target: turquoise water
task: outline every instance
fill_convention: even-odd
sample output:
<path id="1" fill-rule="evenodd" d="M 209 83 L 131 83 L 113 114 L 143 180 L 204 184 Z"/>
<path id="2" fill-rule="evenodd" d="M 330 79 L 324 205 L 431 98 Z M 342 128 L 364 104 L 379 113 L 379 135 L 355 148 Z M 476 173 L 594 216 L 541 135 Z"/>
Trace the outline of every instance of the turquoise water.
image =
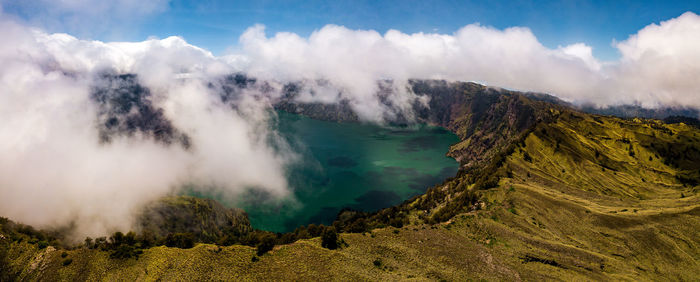
<path id="1" fill-rule="evenodd" d="M 442 128 L 421 125 L 408 128 L 388 128 L 370 124 L 329 122 L 316 120 L 279 111 L 276 126 L 278 131 L 302 158 L 287 169 L 287 175 L 294 197 L 274 202 L 264 195 L 249 193 L 230 205 L 243 208 L 248 214 L 254 228 L 278 232 L 292 231 L 298 226 L 312 223 L 319 224 L 331 224 L 340 210 L 344 208 L 365 211 L 373 211 L 398 204 L 413 196 L 424 193 L 427 188 L 455 175 L 458 169 L 458 163 L 445 155 L 450 145 L 458 142 L 458 137 Z"/>

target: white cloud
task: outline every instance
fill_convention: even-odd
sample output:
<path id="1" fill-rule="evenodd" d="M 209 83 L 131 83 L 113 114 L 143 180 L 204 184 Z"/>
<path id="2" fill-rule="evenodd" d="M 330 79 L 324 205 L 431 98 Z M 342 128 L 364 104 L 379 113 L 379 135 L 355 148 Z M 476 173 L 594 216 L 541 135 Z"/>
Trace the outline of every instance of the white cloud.
<path id="1" fill-rule="evenodd" d="M 371 30 L 351 30 L 340 26 L 328 25 L 304 38 L 292 33 L 279 33 L 267 38 L 262 25 L 251 27 L 240 38 L 241 49 L 231 55 L 233 65 L 257 76 L 285 80 L 304 80 L 327 79 L 344 91 L 344 98 L 350 99 L 356 110 L 367 119 L 378 119 L 377 113 L 382 110 L 375 101 L 376 79 L 390 78 L 402 83 L 411 78 L 435 78 L 466 81 L 480 81 L 491 85 L 526 91 L 546 92 L 577 103 L 591 103 L 599 106 L 623 104 L 640 104 L 649 108 L 664 105 L 700 108 L 700 83 L 696 78 L 700 73 L 700 17 L 690 11 L 677 18 L 648 26 L 616 45 L 623 57 L 617 62 L 602 62 L 594 57 L 591 47 L 582 42 L 553 49 L 543 46 L 528 28 L 516 27 L 500 30 L 475 24 L 468 25 L 452 34 L 424 33 L 407 34 L 391 29 L 383 35 Z M 410 94 L 398 93 L 397 97 L 404 100 L 412 98 Z"/>
<path id="2" fill-rule="evenodd" d="M 660 105 L 672 105 L 700 108 L 700 81 L 696 78 L 700 77 L 700 16 L 687 12 L 676 18 L 656 24 L 652 24 L 644 28 L 624 41 L 618 43 L 616 47 L 620 50 L 622 57 L 619 63 L 611 67 L 612 78 L 603 84 L 610 87 L 609 93 L 618 97 L 613 102 L 627 102 L 636 101 L 646 106 L 652 107 Z"/>
<path id="3" fill-rule="evenodd" d="M 252 27 L 241 36 L 242 51 L 235 54 L 236 62 L 244 62 L 239 68 L 256 76 L 272 79 L 291 80 L 306 80 L 327 79 L 340 89 L 361 116 L 371 120 L 381 119 L 382 109 L 376 99 L 377 79 L 392 79 L 401 85 L 411 78 L 436 78 L 469 81 L 483 81 L 492 85 L 525 90 L 535 90 L 554 93 L 575 94 L 597 80 L 599 63 L 590 54 L 590 47 L 580 44 L 556 50 L 548 49 L 540 44 L 528 28 L 513 28 L 499 30 L 474 24 L 466 26 L 452 35 L 417 33 L 408 35 L 392 29 L 383 35 L 374 31 L 352 30 L 339 26 L 329 25 L 311 34 L 309 38 L 303 38 L 291 33 L 280 33 L 268 38 L 262 26 Z M 396 98 L 402 102 L 413 98 L 409 93 L 397 93 Z"/>
<path id="4" fill-rule="evenodd" d="M 593 55 L 591 47 L 586 45 L 583 43 L 577 43 L 562 47 L 559 48 L 560 51 L 567 55 L 576 57 L 580 59 L 592 70 L 596 71 L 600 71 L 602 65 Z"/>
<path id="5" fill-rule="evenodd" d="M 185 184 L 194 184 L 201 188 L 215 188 L 227 196 L 234 197 L 249 188 L 262 189 L 272 196 L 285 197 L 289 193 L 284 172 L 285 165 L 293 158 L 292 154 L 269 146 L 269 138 L 276 137 L 268 128 L 268 102 L 259 99 L 251 100 L 247 94 L 238 102 L 246 111 L 235 111 L 207 86 L 208 82 L 232 71 L 231 67 L 219 61 L 208 52 L 188 44 L 180 38 L 154 39 L 136 43 L 107 43 L 80 40 L 65 34 L 48 34 L 0 19 L 0 37 L 5 39 L 0 51 L 0 145 L 0 215 L 40 227 L 56 227 L 76 223 L 75 237 L 102 235 L 118 229 L 127 230 L 131 227 L 133 215 L 148 202 L 173 192 Z M 91 88 L 98 82 L 94 77 L 105 70 L 137 74 L 141 83 L 152 91 L 151 102 L 162 110 L 175 127 L 190 137 L 193 146 L 188 150 L 176 144 L 167 146 L 143 136 L 115 137 L 110 144 L 99 144 L 96 103 L 90 99 Z"/>

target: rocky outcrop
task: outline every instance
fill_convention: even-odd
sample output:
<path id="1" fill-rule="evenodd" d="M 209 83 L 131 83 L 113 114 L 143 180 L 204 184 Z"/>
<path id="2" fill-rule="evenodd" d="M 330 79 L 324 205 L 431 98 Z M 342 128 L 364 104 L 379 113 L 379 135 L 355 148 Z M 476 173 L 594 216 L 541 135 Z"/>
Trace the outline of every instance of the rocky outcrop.
<path id="1" fill-rule="evenodd" d="M 131 136 L 138 134 L 154 139 L 158 142 L 165 144 L 178 144 L 187 149 L 191 146 L 189 136 L 179 131 L 164 114 L 163 109 L 156 107 L 151 100 L 151 91 L 140 84 L 136 75 L 132 74 L 115 74 L 105 73 L 98 78 L 92 88 L 90 97 L 98 105 L 97 120 L 97 126 L 101 143 L 108 143 L 117 136 Z"/>
<path id="2" fill-rule="evenodd" d="M 539 101 L 533 101 L 520 92 L 491 88 L 479 84 L 466 82 L 451 82 L 432 80 L 413 80 L 410 82 L 414 93 L 418 95 L 426 95 L 431 99 L 427 107 L 416 107 L 417 116 L 420 121 L 444 127 L 450 130 L 459 136 L 461 141 L 451 147 L 449 155 L 460 161 L 464 168 L 469 168 L 482 163 L 500 150 L 492 150 L 509 144 L 537 122 L 550 116 L 552 106 Z"/>

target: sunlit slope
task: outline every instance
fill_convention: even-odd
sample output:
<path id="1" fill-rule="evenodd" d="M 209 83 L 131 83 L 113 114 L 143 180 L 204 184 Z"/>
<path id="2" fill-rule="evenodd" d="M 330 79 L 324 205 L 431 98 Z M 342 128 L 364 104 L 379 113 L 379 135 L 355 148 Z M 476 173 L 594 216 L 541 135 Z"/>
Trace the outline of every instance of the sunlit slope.
<path id="1" fill-rule="evenodd" d="M 445 215 L 458 214 L 447 221 L 447 226 L 469 238 L 491 246 L 492 255 L 505 261 L 520 260 L 528 273 L 563 278 L 574 276 L 638 279 L 656 279 L 667 278 L 691 280 L 700 276 L 700 200 L 698 193 L 700 174 L 700 131 L 695 127 L 682 124 L 665 124 L 655 120 L 623 119 L 590 115 L 559 108 L 551 108 L 547 119 L 530 128 L 501 151 L 484 167 L 471 170 L 430 190 L 427 194 L 408 204 L 417 210 L 413 218 L 442 221 Z M 474 198 L 478 199 L 475 203 L 463 201 Z"/>
<path id="2" fill-rule="evenodd" d="M 700 166 L 700 131 L 696 128 L 681 124 L 663 124 L 657 121 L 621 119 L 587 115 L 568 111 L 557 115 L 555 122 L 538 125 L 507 158 L 502 168 L 510 177 L 502 178 L 498 187 L 484 191 L 482 198 L 487 208 L 483 213 L 490 214 L 497 242 L 501 236 L 503 241 L 498 248 L 506 254 L 512 249 L 547 261 L 539 262 L 542 271 L 574 271 L 580 274 L 600 273 L 610 278 L 649 279 L 666 278 L 692 280 L 700 276 L 700 201 L 697 183 Z"/>
<path id="3" fill-rule="evenodd" d="M 617 206 L 628 208 L 625 212 L 634 213 L 644 212 L 648 209 L 657 208 L 671 209 L 685 207 L 697 202 L 697 182 L 700 177 L 700 133 L 696 128 L 681 124 L 665 124 L 652 120 L 625 120 L 614 118 L 600 117 L 571 112 L 565 112 L 553 123 L 539 125 L 517 148 L 507 161 L 507 166 L 512 172 L 514 181 L 549 187 L 550 191 L 557 191 L 573 198 L 585 199 L 589 203 L 596 203 L 591 208 L 601 211 L 614 211 L 607 209 Z"/>

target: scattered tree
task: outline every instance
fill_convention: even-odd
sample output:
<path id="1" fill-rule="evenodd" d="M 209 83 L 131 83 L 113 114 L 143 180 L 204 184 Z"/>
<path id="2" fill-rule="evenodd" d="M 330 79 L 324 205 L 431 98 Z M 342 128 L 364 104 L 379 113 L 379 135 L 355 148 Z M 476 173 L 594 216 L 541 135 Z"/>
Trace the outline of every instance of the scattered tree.
<path id="1" fill-rule="evenodd" d="M 275 236 L 270 234 L 267 234 L 262 238 L 260 242 L 257 246 L 257 256 L 261 256 L 274 248 L 275 244 Z"/>
<path id="2" fill-rule="evenodd" d="M 174 247 L 181 248 L 185 249 L 194 247 L 195 240 L 195 236 L 191 233 L 171 233 L 166 237 L 165 241 L 165 245 L 169 247 Z"/>
<path id="3" fill-rule="evenodd" d="M 327 248 L 332 250 L 338 248 L 338 236 L 336 231 L 334 227 L 327 227 L 323 232 L 321 236 L 322 237 L 322 241 L 321 243 L 322 247 Z"/>

